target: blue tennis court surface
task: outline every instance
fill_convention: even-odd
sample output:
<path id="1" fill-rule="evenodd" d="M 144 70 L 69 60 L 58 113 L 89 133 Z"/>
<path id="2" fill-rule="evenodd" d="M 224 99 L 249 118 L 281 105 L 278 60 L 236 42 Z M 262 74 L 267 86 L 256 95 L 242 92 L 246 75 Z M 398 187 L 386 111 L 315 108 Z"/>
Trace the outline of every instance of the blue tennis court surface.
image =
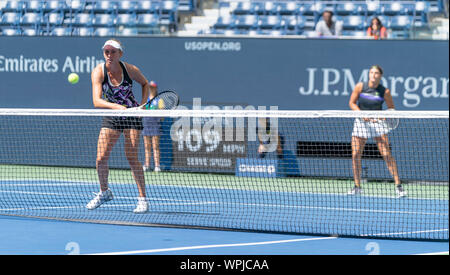
<path id="1" fill-rule="evenodd" d="M 275 232 L 288 232 L 308 234 L 341 235 L 351 235 L 373 237 L 423 238 L 437 239 L 448 238 L 448 199 L 430 199 L 408 198 L 397 199 L 393 196 L 349 196 L 345 194 L 332 193 L 283 192 L 221 188 L 211 188 L 168 185 L 148 185 L 148 190 L 151 209 L 148 213 L 139 215 L 132 212 L 136 204 L 136 186 L 131 184 L 111 184 L 115 199 L 95 210 L 86 210 L 85 205 L 93 197 L 92 193 L 98 191 L 98 184 L 94 182 L 78 182 L 43 180 L 1 180 L 0 185 L 0 212 L 9 215 L 43 217 L 85 221 L 112 222 L 126 224 L 167 224 L 183 226 L 191 226 L 214 227 Z"/>
<path id="2" fill-rule="evenodd" d="M 0 216 L 0 254 L 55 255 L 87 254 L 164 255 L 327 255 L 362 255 L 379 254 L 383 255 L 436 254 L 448 253 L 449 242 L 431 242 L 396 240 L 360 239 L 297 235 L 275 234 L 227 231 L 188 229 L 156 227 L 130 226 L 85 223 L 14 217 Z"/>

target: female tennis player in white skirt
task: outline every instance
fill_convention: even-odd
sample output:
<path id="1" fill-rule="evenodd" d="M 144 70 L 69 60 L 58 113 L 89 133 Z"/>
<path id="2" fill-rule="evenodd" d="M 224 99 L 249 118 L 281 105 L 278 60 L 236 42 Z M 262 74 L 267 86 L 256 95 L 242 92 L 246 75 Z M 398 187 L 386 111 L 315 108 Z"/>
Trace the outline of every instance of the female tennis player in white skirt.
<path id="1" fill-rule="evenodd" d="M 398 173 L 397 164 L 391 152 L 387 135 L 390 130 L 385 123 L 380 123 L 373 119 L 365 118 L 357 118 L 355 120 L 352 135 L 352 163 L 355 186 L 348 194 L 354 195 L 363 193 L 360 185 L 361 181 L 361 158 L 367 139 L 372 138 L 374 139 L 391 175 L 393 176 L 396 188 L 397 197 L 404 197 L 406 193 L 403 188 Z M 369 81 L 357 84 L 350 98 L 349 105 L 351 109 L 356 111 L 369 110 L 381 110 L 384 102 L 389 109 L 394 109 L 394 103 L 389 89 L 380 84 L 383 73 L 383 69 L 379 66 L 375 65 L 370 68 L 369 73 Z"/>

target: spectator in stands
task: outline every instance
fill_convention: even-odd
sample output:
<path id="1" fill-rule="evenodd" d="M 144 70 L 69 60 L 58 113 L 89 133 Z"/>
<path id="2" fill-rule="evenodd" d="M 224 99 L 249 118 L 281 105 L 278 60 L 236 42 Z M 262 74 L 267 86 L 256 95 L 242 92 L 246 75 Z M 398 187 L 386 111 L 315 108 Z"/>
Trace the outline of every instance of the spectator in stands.
<path id="1" fill-rule="evenodd" d="M 355 186 L 348 194 L 353 195 L 361 194 L 362 190 L 360 185 L 361 177 L 361 159 L 367 139 L 372 138 L 375 140 L 379 151 L 385 162 L 390 173 L 393 177 L 395 182 L 397 197 L 403 197 L 407 195 L 402 186 L 398 172 L 396 161 L 392 155 L 391 150 L 389 145 L 388 134 L 390 130 L 382 124 L 379 120 L 368 118 L 356 118 L 354 124 L 351 143 L 352 149 L 352 164 Z M 380 84 L 383 73 L 382 67 L 375 65 L 369 69 L 369 82 L 361 82 L 356 85 L 351 95 L 349 102 L 349 107 L 355 111 L 361 111 L 370 110 L 368 111 L 382 110 L 382 106 L 385 101 L 388 109 L 395 109 L 394 103 L 389 89 Z"/>
<path id="2" fill-rule="evenodd" d="M 378 17 L 374 17 L 371 21 L 371 23 L 367 30 L 367 36 L 372 37 L 377 40 L 380 39 L 386 39 L 387 37 L 387 30 L 383 25 L 381 21 Z"/>
<path id="3" fill-rule="evenodd" d="M 316 35 L 322 37 L 327 37 L 338 36 L 342 35 L 342 22 L 338 21 L 337 22 L 333 21 L 333 12 L 329 10 L 327 10 L 323 12 L 322 16 L 322 20 L 320 20 L 317 24 L 315 28 Z"/>
<path id="4" fill-rule="evenodd" d="M 105 62 L 100 64 L 95 67 L 91 74 L 93 103 L 95 108 L 100 108 L 120 110 L 125 110 L 145 103 L 149 95 L 149 84 L 147 80 L 141 72 L 136 66 L 121 61 L 123 54 L 123 46 L 118 40 L 110 39 L 105 42 L 102 48 Z M 142 165 L 138 159 L 138 153 L 140 133 L 142 129 L 142 119 L 135 117 L 116 117 L 106 116 L 103 119 L 97 145 L 97 154 L 96 165 L 100 186 L 100 191 L 86 206 L 89 210 L 93 210 L 104 203 L 113 199 L 112 193 L 108 186 L 108 177 L 109 173 L 108 160 L 111 152 L 114 146 L 122 134 L 124 135 L 124 143 L 125 155 L 130 165 L 132 174 L 138 188 L 139 194 L 137 207 L 134 209 L 134 213 L 144 213 L 148 211 L 148 203 L 146 196 L 144 175 Z M 133 80 L 141 85 L 142 93 L 142 97 L 141 104 L 136 100 L 132 90 L 132 84 Z"/>
<path id="5" fill-rule="evenodd" d="M 143 167 L 144 172 L 149 170 L 152 152 L 152 148 L 153 146 L 154 164 L 155 166 L 154 171 L 159 173 L 160 169 L 160 151 L 159 147 L 161 131 L 161 118 L 155 117 L 143 117 L 143 131 L 145 154 L 145 163 Z M 154 98 L 157 94 L 157 85 L 154 81 L 150 81 L 150 95 L 148 101 Z M 153 101 L 151 105 L 150 104 L 150 109 L 157 109 L 158 102 Z"/>
<path id="6" fill-rule="evenodd" d="M 258 118 L 257 126 L 256 129 L 259 142 L 258 151 L 258 158 L 265 158 L 267 153 L 276 151 L 277 157 L 279 159 L 283 159 L 284 144 L 285 144 L 284 136 L 280 132 L 279 134 L 278 128 L 272 125 L 269 118 Z"/>

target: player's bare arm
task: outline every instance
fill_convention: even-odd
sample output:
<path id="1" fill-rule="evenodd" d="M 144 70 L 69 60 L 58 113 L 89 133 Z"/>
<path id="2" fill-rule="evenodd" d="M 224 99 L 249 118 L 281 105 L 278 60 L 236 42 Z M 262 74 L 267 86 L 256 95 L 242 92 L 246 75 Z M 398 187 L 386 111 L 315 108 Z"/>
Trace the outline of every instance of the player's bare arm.
<path id="1" fill-rule="evenodd" d="M 358 111 L 360 110 L 357 104 L 358 99 L 363 87 L 363 83 L 359 82 L 355 87 L 351 95 L 349 102 L 349 106 L 351 110 Z"/>

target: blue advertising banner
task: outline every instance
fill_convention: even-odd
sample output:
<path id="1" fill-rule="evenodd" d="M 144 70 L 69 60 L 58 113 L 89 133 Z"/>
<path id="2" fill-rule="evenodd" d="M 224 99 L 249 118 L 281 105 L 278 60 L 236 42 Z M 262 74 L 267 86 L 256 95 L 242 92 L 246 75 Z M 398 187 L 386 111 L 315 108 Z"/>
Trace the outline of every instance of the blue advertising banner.
<path id="1" fill-rule="evenodd" d="M 379 64 L 384 70 L 383 84 L 390 88 L 397 110 L 448 110 L 449 62 L 449 41 L 410 41 L 388 40 L 384 41 L 360 40 L 227 38 L 145 37 L 141 38 L 120 38 L 124 48 L 123 61 L 136 65 L 149 80 L 155 80 L 162 89 L 174 89 L 179 93 L 183 104 L 191 106 L 194 98 L 201 98 L 203 103 L 221 106 L 249 105 L 258 106 L 276 106 L 280 109 L 305 110 L 347 110 L 349 97 L 354 87 L 358 82 L 367 80 L 369 66 Z M 0 66 L 1 96 L 0 107 L 65 108 L 93 108 L 90 73 L 95 66 L 104 61 L 101 48 L 107 38 L 65 37 L 0 37 Z M 73 71 L 80 75 L 80 82 L 74 85 L 67 82 L 67 77 Z M 135 84 L 135 93 L 140 97 L 140 86 Z"/>

